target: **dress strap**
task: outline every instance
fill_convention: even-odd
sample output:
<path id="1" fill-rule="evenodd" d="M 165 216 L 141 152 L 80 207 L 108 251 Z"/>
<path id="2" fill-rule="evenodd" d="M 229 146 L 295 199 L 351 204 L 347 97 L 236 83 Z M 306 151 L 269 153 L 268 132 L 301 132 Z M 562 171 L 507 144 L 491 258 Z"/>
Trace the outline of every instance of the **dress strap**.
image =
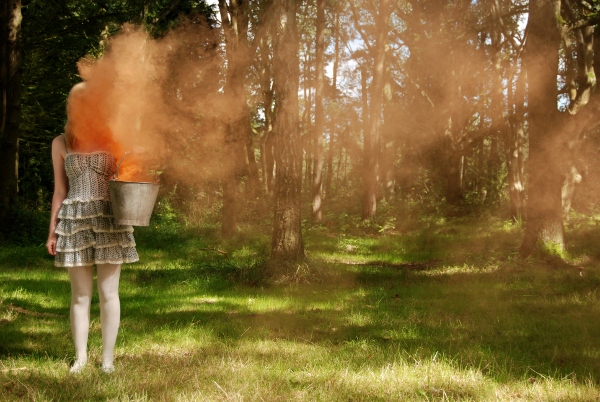
<path id="1" fill-rule="evenodd" d="M 66 154 L 69 154 L 69 152 L 67 140 L 65 135 L 63 134 L 62 133 L 64 143 L 65 145 Z"/>

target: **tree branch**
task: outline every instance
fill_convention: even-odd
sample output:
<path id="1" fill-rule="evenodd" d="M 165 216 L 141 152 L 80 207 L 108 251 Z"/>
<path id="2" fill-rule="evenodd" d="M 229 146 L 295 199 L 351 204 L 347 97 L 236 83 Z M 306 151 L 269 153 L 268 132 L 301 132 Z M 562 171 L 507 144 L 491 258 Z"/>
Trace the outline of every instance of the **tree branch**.
<path id="1" fill-rule="evenodd" d="M 70 31 L 78 27 L 87 25 L 92 22 L 105 18 L 117 17 L 122 16 L 127 14 L 121 11 L 121 12 L 108 13 L 104 14 L 98 14 L 90 17 L 83 21 L 80 21 L 59 30 L 55 32 L 55 34 L 51 36 L 46 36 L 44 35 L 42 39 L 35 41 L 28 42 L 28 46 L 34 46 L 45 42 L 50 39 L 54 39 L 62 34 Z"/>
<path id="2" fill-rule="evenodd" d="M 518 55 L 522 51 L 523 43 L 519 45 L 516 41 L 514 36 L 509 32 L 503 19 L 504 14 L 500 14 L 500 6 L 498 0 L 494 0 L 494 6 L 497 11 L 497 18 L 502 31 L 502 32 Z"/>
<path id="3" fill-rule="evenodd" d="M 356 29 L 360 35 L 368 50 L 371 51 L 371 46 L 367 37 L 363 29 L 360 24 L 356 10 L 355 3 L 354 5 L 354 0 L 350 0 L 349 2 L 351 7 L 353 20 L 355 24 Z"/>
<path id="4" fill-rule="evenodd" d="M 595 25 L 600 24 L 600 12 L 595 14 L 591 15 L 577 19 L 574 21 L 566 25 L 567 32 L 586 27 Z"/>
<path id="5" fill-rule="evenodd" d="M 158 23 L 161 20 L 167 17 L 177 6 L 180 2 L 182 0 L 172 0 L 170 6 L 164 9 L 153 21 L 154 24 Z"/>
<path id="6" fill-rule="evenodd" d="M 250 58 L 255 53 L 262 39 L 268 35 L 270 29 L 270 24 L 272 17 L 272 0 L 268 0 L 265 5 L 265 7 L 262 12 L 258 19 L 262 23 L 259 24 L 251 44 L 250 43 L 249 52 Z"/>
<path id="7" fill-rule="evenodd" d="M 221 23 L 224 29 L 226 29 L 230 28 L 231 23 L 229 19 L 228 8 L 226 1 L 227 0 L 219 0 L 218 2 L 218 6 L 221 18 Z"/>
<path id="8" fill-rule="evenodd" d="M 416 82 L 404 72 L 404 75 L 411 85 L 413 85 L 418 91 L 421 96 L 430 104 L 433 109 L 435 109 L 435 105 L 431 99 L 428 95 L 425 90 L 423 90 L 417 82 Z M 390 77 L 393 86 L 397 89 L 402 90 L 402 88 L 394 79 Z M 398 60 L 392 59 L 391 61 L 394 66 L 394 67 L 399 68 L 397 61 Z"/>

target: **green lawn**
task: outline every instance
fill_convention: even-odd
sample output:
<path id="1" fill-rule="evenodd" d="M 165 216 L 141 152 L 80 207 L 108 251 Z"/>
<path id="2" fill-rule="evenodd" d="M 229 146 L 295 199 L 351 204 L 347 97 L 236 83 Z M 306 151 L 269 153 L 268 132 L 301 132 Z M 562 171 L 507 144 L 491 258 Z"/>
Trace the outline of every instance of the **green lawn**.
<path id="1" fill-rule="evenodd" d="M 515 254 L 522 235 L 518 227 L 490 218 L 484 222 L 464 220 L 429 222 L 417 230 L 416 226 L 380 231 L 356 227 L 339 231 L 323 225 L 304 228 L 308 263 L 298 268 L 309 269 L 308 282 L 268 283 L 261 277 L 270 238 L 246 229 L 233 241 L 217 241 L 211 231 L 173 226 L 144 228 L 135 231 L 142 261 L 124 268 L 121 287 L 122 321 L 116 352 L 116 372 L 109 376 L 99 371 L 100 343 L 97 298 L 93 302 L 90 347 L 92 365 L 78 375 L 67 374 L 73 351 L 68 317 L 70 290 L 66 271 L 54 267 L 42 246 L 20 247 L 3 246 L 0 252 L 0 400 L 197 400 L 251 401 L 542 400 L 555 401 L 600 400 L 600 308 L 598 291 L 600 283 L 600 228 L 584 218 L 570 227 L 570 266 L 537 256 L 523 262 Z"/>

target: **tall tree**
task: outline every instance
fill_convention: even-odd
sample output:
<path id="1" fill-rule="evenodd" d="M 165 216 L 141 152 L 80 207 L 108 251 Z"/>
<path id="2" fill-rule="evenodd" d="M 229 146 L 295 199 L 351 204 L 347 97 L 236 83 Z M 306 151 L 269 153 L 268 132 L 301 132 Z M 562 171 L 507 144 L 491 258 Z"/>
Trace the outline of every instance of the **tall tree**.
<path id="1" fill-rule="evenodd" d="M 526 86 L 526 74 L 521 57 L 523 46 L 522 30 L 519 26 L 520 16 L 527 11 L 520 3 L 512 0 L 489 0 L 491 20 L 486 29 L 491 33 L 492 63 L 492 85 L 491 106 L 492 115 L 499 124 L 495 124 L 499 129 L 504 146 L 508 189 L 511 217 L 515 221 L 521 220 L 525 215 L 525 196 L 523 163 L 526 138 L 525 122 Z M 503 93 L 502 82 L 506 82 L 506 107 Z M 487 46 L 485 40 L 481 46 Z M 482 34 L 482 39 L 487 38 Z"/>
<path id="2" fill-rule="evenodd" d="M 508 87 L 508 104 L 510 109 L 509 116 L 509 126 L 507 131 L 506 146 L 510 210 L 512 219 L 519 221 L 525 216 L 525 184 L 523 168 L 525 137 L 525 114 L 526 90 L 525 86 L 526 78 L 524 69 L 522 67 L 517 76 L 515 84 Z"/>
<path id="3" fill-rule="evenodd" d="M 490 146 L 490 152 L 488 157 L 487 176 L 488 189 L 485 197 L 497 196 L 496 186 L 494 184 L 498 179 L 501 166 L 501 154 L 499 151 L 499 140 L 506 136 L 506 132 L 508 128 L 508 121 L 506 109 L 503 83 L 507 78 L 505 74 L 506 69 L 503 62 L 504 58 L 504 46 L 507 40 L 503 38 L 501 24 L 500 6 L 498 1 L 494 0 L 491 6 L 490 14 L 491 16 L 491 23 L 489 28 L 491 41 L 491 82 L 490 105 L 491 129 L 489 134 Z"/>
<path id="4" fill-rule="evenodd" d="M 524 238 L 520 250 L 522 256 L 529 255 L 538 239 L 562 250 L 564 246 L 564 230 L 562 218 L 561 190 L 563 183 L 564 174 L 561 150 L 563 137 L 557 127 L 560 117 L 557 105 L 557 76 L 559 60 L 560 32 L 560 0 L 531 0 L 529 5 L 528 34 L 525 45 L 524 61 L 527 69 L 529 91 L 528 95 L 529 113 L 529 156 L 527 169 L 529 180 L 528 193 L 527 216 Z"/>
<path id="5" fill-rule="evenodd" d="M 273 108 L 274 92 L 272 80 L 273 72 L 271 48 L 267 34 L 259 40 L 259 56 L 256 62 L 256 67 L 261 95 L 260 102 L 263 106 L 264 122 L 263 133 L 261 139 L 261 156 L 263 180 L 263 185 L 266 195 L 273 196 L 273 185 L 275 161 L 274 152 L 273 118 L 274 112 Z M 268 28 L 268 23 L 264 25 Z"/>
<path id="6" fill-rule="evenodd" d="M 297 260 L 304 257 L 304 249 L 301 228 L 301 196 L 302 158 L 299 134 L 298 98 L 299 80 L 299 46 L 296 22 L 296 0 L 273 0 L 274 13 L 273 18 L 274 75 L 273 77 L 276 102 L 276 112 L 274 128 L 276 157 L 274 225 L 271 256 L 276 259 Z"/>
<path id="7" fill-rule="evenodd" d="M 527 69 L 529 93 L 529 157 L 528 168 L 529 180 L 526 229 L 520 251 L 521 255 L 525 257 L 531 253 L 536 243 L 540 241 L 548 248 L 560 251 L 565 249 L 562 190 L 569 185 L 577 173 L 573 169 L 584 135 L 590 126 L 597 125 L 598 97 L 592 95 L 592 90 L 596 85 L 594 62 L 598 61 L 594 41 L 595 25 L 599 24 L 598 10 L 586 1 L 574 3 L 557 0 L 531 0 L 529 7 L 528 36 L 525 46 L 525 64 Z M 558 65 L 566 66 L 566 83 L 564 90 L 568 104 L 564 113 L 558 112 L 557 85 Z M 562 42 L 566 50 L 564 59 L 559 63 L 559 51 Z M 593 97 L 592 107 L 585 107 Z M 571 46 L 571 40 L 575 39 L 576 45 Z"/>
<path id="8" fill-rule="evenodd" d="M 371 140 L 370 149 L 365 150 L 366 162 L 366 174 L 365 191 L 363 203 L 363 219 L 370 219 L 375 217 L 376 209 L 376 197 L 379 155 L 381 148 L 382 105 L 385 74 L 385 58 L 389 27 L 388 25 L 390 14 L 390 2 L 387 0 L 381 0 L 376 18 L 377 35 L 374 52 L 373 76 L 371 86 L 371 95 L 369 129 L 368 134 Z"/>
<path id="9" fill-rule="evenodd" d="M 17 203 L 18 178 L 18 150 L 19 128 L 21 113 L 21 25 L 21 0 L 7 0 L 2 2 L 0 9 L 0 92 L 2 103 L 0 110 L 0 227 L 7 227 L 10 209 Z"/>
<path id="10" fill-rule="evenodd" d="M 324 153 L 324 139 L 323 141 L 325 121 L 324 104 L 325 37 L 325 0 L 317 0 L 316 39 L 316 83 L 315 106 L 314 150 L 314 167 L 313 171 L 312 202 L 312 217 L 315 222 L 320 222 L 322 219 L 322 201 L 323 179 Z"/>
<path id="11" fill-rule="evenodd" d="M 380 173 L 383 183 L 385 197 L 388 202 L 394 198 L 396 181 L 394 167 L 397 149 L 396 136 L 395 132 L 397 129 L 393 115 L 393 95 L 392 84 L 393 80 L 390 69 L 390 61 L 386 60 L 385 82 L 384 89 L 384 100 L 383 111 L 384 121 L 381 138 L 382 138 Z"/>
<path id="12" fill-rule="evenodd" d="M 248 61 L 248 46 L 247 41 L 248 21 L 248 0 L 232 0 L 228 2 L 224 0 L 219 0 L 219 9 L 226 43 L 227 75 L 224 91 L 231 105 L 230 113 L 228 117 L 225 138 L 225 150 L 228 155 L 223 162 L 223 176 L 222 181 L 223 189 L 222 232 L 223 236 L 229 236 L 237 232 L 237 209 L 236 194 L 237 182 L 242 169 L 242 163 L 245 159 L 245 147 L 244 134 L 250 130 L 250 124 L 246 101 L 244 82 Z"/>
<path id="13" fill-rule="evenodd" d="M 335 41 L 334 50 L 334 57 L 332 75 L 333 104 L 337 107 L 338 103 L 337 95 L 338 87 L 338 75 L 340 56 L 340 14 L 341 12 L 340 7 L 335 7 L 335 20 L 333 28 Z M 330 116 L 329 144 L 327 154 L 327 172 L 325 184 L 325 193 L 327 197 L 331 197 L 331 189 L 333 174 L 333 166 L 335 142 L 336 134 L 335 136 L 336 119 L 332 116 Z"/>
<path id="14" fill-rule="evenodd" d="M 378 175 L 379 165 L 379 157 L 381 150 L 381 135 L 383 92 L 385 81 L 385 60 L 388 38 L 391 9 L 389 0 L 381 0 L 377 9 L 372 11 L 375 24 L 375 37 L 374 44 L 370 44 L 363 27 L 360 26 L 358 13 L 352 0 L 351 3 L 356 27 L 371 53 L 373 59 L 372 80 L 370 87 L 369 122 L 365 134 L 364 165 L 364 183 L 362 219 L 372 219 L 376 216 Z"/>
<path id="15" fill-rule="evenodd" d="M 598 121 L 593 115 L 597 112 L 598 94 L 593 90 L 597 83 L 595 67 L 600 59 L 597 27 L 598 19 L 598 4 L 595 11 L 587 1 L 580 1 L 575 3 L 567 2 L 562 3 L 562 11 L 569 23 L 568 27 L 563 26 L 562 35 L 565 59 L 564 67 L 566 71 L 563 90 L 568 96 L 569 104 L 566 110 L 571 117 L 571 124 L 577 128 L 578 133 L 571 137 L 568 147 L 572 154 L 567 167 L 566 178 L 562 188 L 562 203 L 565 219 L 569 220 L 569 214 L 576 185 L 582 181 L 581 171 L 586 168 L 579 163 L 582 146 L 586 135 L 587 126 Z M 589 103 L 591 107 L 584 107 Z"/>

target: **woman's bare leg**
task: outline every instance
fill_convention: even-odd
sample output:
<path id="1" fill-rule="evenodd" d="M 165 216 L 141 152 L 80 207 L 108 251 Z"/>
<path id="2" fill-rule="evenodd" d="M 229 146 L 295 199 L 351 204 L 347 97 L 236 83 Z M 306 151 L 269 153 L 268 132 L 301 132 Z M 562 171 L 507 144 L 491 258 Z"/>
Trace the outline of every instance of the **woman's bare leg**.
<path id="1" fill-rule="evenodd" d="M 76 360 L 70 371 L 74 373 L 80 372 L 87 363 L 87 348 L 90 320 L 90 305 L 92 297 L 93 287 L 93 266 L 84 266 L 82 267 L 71 267 L 68 269 L 71 287 L 71 305 L 70 309 L 71 327 L 76 354 Z"/>
<path id="2" fill-rule="evenodd" d="M 103 353 L 102 354 L 102 369 L 106 372 L 112 372 L 114 369 L 113 363 L 114 357 L 114 350 L 120 322 L 120 303 L 118 291 L 121 268 L 121 264 L 101 264 L 97 266 L 97 272 L 98 290 L 100 302 L 100 314 L 102 334 Z"/>

